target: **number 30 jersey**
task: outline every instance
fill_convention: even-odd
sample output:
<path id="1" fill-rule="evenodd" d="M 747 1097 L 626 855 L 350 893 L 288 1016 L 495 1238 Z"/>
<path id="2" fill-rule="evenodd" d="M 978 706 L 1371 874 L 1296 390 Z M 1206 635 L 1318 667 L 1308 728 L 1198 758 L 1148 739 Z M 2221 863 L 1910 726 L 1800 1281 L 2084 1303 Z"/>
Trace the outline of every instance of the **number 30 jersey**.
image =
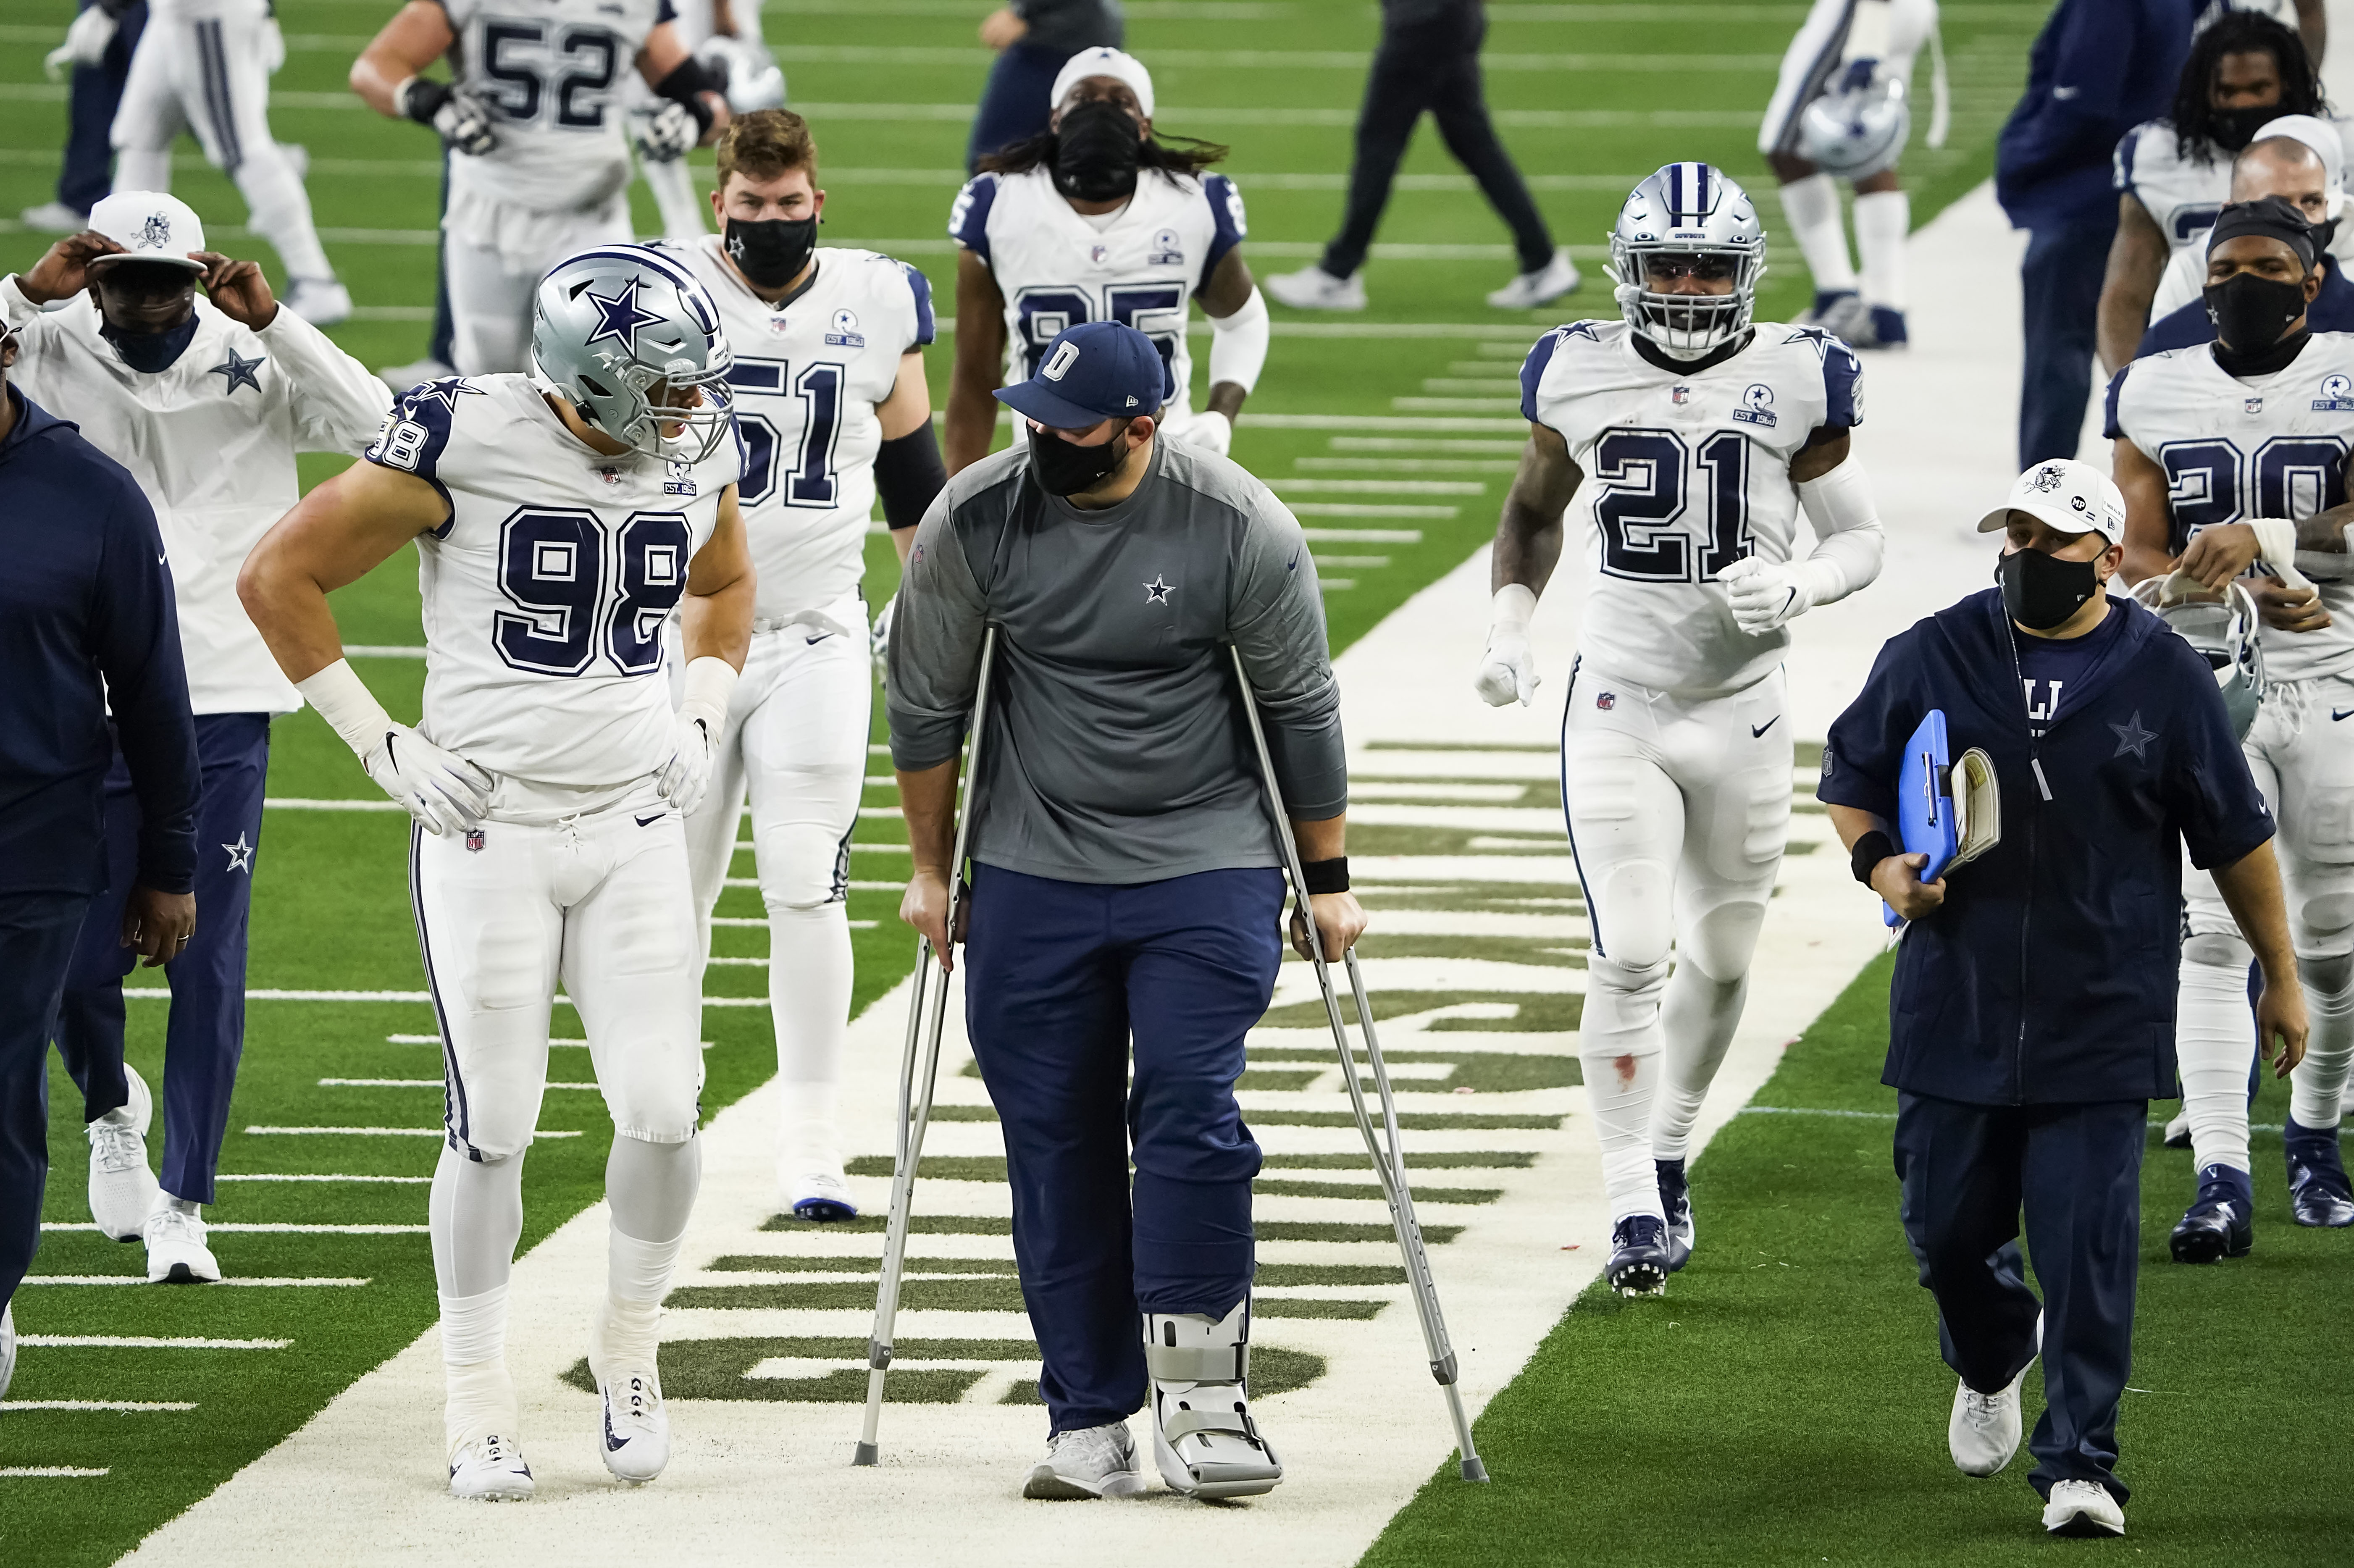
<path id="1" fill-rule="evenodd" d="M 2168 548 L 2178 556 L 2201 528 L 2265 517 L 2301 520 L 2347 501 L 2346 465 L 2354 445 L 2354 334 L 2316 333 L 2290 364 L 2267 376 L 2232 377 L 2216 364 L 2210 344 L 2163 352 L 2135 360 L 2113 378 L 2107 393 L 2105 435 L 2126 440 L 2167 472 L 2171 525 Z M 2316 583 L 2333 624 L 2318 631 L 2285 632 L 2266 626 L 2258 632 L 2268 678 L 2279 682 L 2354 674 L 2354 580 Z M 2252 574 L 2270 575 L 2260 562 Z"/>
<path id="2" fill-rule="evenodd" d="M 426 382 L 402 398 L 364 460 L 429 482 L 451 508 L 446 523 L 418 540 L 427 661 L 421 734 L 503 778 L 580 790 L 621 786 L 656 771 L 668 756 L 675 717 L 663 668 L 663 625 L 684 593 L 691 559 L 714 533 L 719 499 L 741 471 L 738 447 L 731 440 L 698 465 L 630 453 L 609 457 L 590 450 L 567 429 L 528 376 L 514 374 Z"/>
<path id="3" fill-rule="evenodd" d="M 745 453 L 739 495 L 758 579 L 757 615 L 763 623 L 816 618 L 848 636 L 865 632 L 864 614 L 837 626 L 839 607 L 857 594 L 863 575 L 865 538 L 876 495 L 873 464 L 883 437 L 875 408 L 891 395 L 903 355 L 935 340 L 930 286 L 924 274 L 885 255 L 859 249 L 818 249 L 815 275 L 802 292 L 774 307 L 752 291 L 723 254 L 724 238 L 713 234 L 676 249 L 716 301 L 734 359 L 729 376 Z"/>
<path id="4" fill-rule="evenodd" d="M 1230 179 L 1219 175 L 1181 175 L 1141 170 L 1130 202 L 1117 213 L 1095 219 L 1077 213 L 1056 189 L 1044 166 L 1015 174 L 981 174 L 965 185 L 950 209 L 949 235 L 987 265 L 1003 297 L 1008 346 L 1007 383 L 1031 378 L 1044 350 L 1061 332 L 1082 322 L 1117 319 L 1151 337 L 1170 367 L 1173 388 L 1164 420 L 1181 426 L 1190 407 L 1189 302 L 1247 232 L 1242 198 Z"/>
<path id="5" fill-rule="evenodd" d="M 1787 628 L 1755 636 L 1739 630 L 1716 573 L 1746 556 L 1778 564 L 1792 559 L 1800 508 L 1788 464 L 1819 427 L 1855 427 L 1861 419 L 1861 365 L 1846 344 L 1818 328 L 1760 323 L 1745 348 L 1702 370 L 1663 369 L 1638 353 L 1624 322 L 1579 321 L 1539 338 L 1522 368 L 1522 414 L 1561 434 L 1585 477 L 1578 493 L 1595 521 L 1588 548 L 1594 575 L 1580 629 L 1579 659 L 1615 678 L 1691 696 L 1723 695 L 1752 684 L 1777 665 L 1790 640 Z"/>

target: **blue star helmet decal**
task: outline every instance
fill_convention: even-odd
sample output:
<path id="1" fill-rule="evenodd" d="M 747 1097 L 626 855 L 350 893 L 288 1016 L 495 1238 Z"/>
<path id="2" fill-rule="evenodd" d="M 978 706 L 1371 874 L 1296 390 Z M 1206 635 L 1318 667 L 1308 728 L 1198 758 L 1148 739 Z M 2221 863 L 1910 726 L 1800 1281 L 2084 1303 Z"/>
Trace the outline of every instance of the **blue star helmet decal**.
<path id="1" fill-rule="evenodd" d="M 591 344 L 610 338 L 621 344 L 625 349 L 631 347 L 635 332 L 641 326 L 657 323 L 663 319 L 660 314 L 643 310 L 638 302 L 638 293 L 643 281 L 632 278 L 622 283 L 613 297 L 608 298 L 590 291 L 586 293 L 587 300 L 598 309 L 599 319 L 598 328 L 587 341 Z"/>
<path id="2" fill-rule="evenodd" d="M 256 372 L 267 360 L 267 356 L 257 355 L 249 359 L 242 358 L 233 346 L 228 350 L 226 363 L 211 367 L 207 373 L 224 376 L 224 395 L 232 395 L 240 387 L 251 387 L 259 394 L 261 389 Z"/>

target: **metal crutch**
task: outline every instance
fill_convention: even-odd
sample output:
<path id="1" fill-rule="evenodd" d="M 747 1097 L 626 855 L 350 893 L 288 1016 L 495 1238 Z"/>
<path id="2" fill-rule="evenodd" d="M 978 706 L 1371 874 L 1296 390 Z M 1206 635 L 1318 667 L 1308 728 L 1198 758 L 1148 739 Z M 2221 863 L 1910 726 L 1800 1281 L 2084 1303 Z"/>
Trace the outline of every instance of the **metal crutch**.
<path id="1" fill-rule="evenodd" d="M 854 1451 L 853 1466 L 870 1467 L 878 1464 L 877 1435 L 886 1372 L 892 1359 L 892 1342 L 911 1214 L 912 1192 L 933 1103 L 949 991 L 949 975 L 936 966 L 929 937 L 920 937 L 899 1081 L 901 1116 L 898 1122 L 893 1182 L 874 1328 L 869 1341 L 869 1377 L 862 1436 Z M 952 949 L 965 895 L 964 869 L 981 759 L 998 630 L 993 624 L 985 630 L 975 694 L 962 799 L 958 809 L 945 927 Z"/>
<path id="2" fill-rule="evenodd" d="M 1343 956 L 1383 1114 L 1387 1149 L 1374 1131 L 1324 953 L 1322 937 L 1310 911 L 1295 837 L 1281 797 L 1253 690 L 1238 648 L 1230 649 L 1276 833 L 1310 939 L 1311 959 L 1356 1121 L 1388 1204 L 1423 1333 L 1432 1375 L 1443 1390 L 1458 1445 L 1461 1478 L 1482 1483 L 1490 1478 L 1476 1449 L 1458 1386 L 1458 1362 L 1447 1334 L 1406 1176 L 1393 1093 L 1375 1033 L 1373 1016 L 1352 945 Z"/>

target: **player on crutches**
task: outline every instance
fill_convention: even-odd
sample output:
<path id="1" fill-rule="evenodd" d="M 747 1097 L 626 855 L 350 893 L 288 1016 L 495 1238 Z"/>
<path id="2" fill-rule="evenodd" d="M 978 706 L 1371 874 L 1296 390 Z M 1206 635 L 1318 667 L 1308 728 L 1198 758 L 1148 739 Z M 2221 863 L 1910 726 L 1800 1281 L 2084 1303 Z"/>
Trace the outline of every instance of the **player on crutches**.
<path id="1" fill-rule="evenodd" d="M 1346 768 L 1319 588 L 1298 524 L 1265 487 L 1229 460 L 1159 439 L 1153 414 L 1168 398 L 1166 362 L 1149 337 L 1118 323 L 1076 325 L 1050 344 L 1034 378 L 996 394 L 1024 418 L 1013 447 L 963 470 L 932 504 L 909 555 L 887 659 L 887 706 L 914 862 L 902 913 L 948 965 L 957 842 L 968 844 L 966 1019 L 975 1055 L 1002 1121 L 1013 1200 L 1013 1239 L 1032 1326 L 1041 1348 L 1051 1447 L 1023 1486 L 1034 1499 L 1135 1495 L 1146 1481 L 1127 1418 L 1149 1404 L 1157 1468 L 1173 1489 L 1211 1499 L 1268 1492 L 1284 1471 L 1246 1400 L 1252 1275 L 1251 1184 L 1262 1160 L 1235 1097 L 1246 1033 L 1269 1005 L 1279 962 L 1285 875 L 1266 823 L 1249 726 L 1231 687 L 1231 643 L 1257 694 L 1324 951 L 1345 952 L 1363 927 L 1343 860 Z M 970 826 L 956 825 L 957 762 L 994 628 L 985 733 L 976 726 Z M 904 1245 L 904 1203 L 917 1155 L 909 1121 L 891 1233 Z M 936 1044 L 907 1069 L 912 1091 L 928 1096 Z M 891 1329 L 878 1313 L 876 1362 Z"/>

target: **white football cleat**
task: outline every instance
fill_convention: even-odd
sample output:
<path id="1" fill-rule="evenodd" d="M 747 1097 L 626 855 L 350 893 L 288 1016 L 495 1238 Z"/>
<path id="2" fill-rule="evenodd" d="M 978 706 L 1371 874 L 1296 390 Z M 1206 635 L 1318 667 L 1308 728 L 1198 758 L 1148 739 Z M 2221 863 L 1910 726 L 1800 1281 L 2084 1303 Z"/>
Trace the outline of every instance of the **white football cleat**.
<path id="1" fill-rule="evenodd" d="M 457 374 L 453 366 L 429 356 L 405 365 L 383 367 L 376 373 L 396 396 L 403 395 L 425 382 L 454 377 Z"/>
<path id="2" fill-rule="evenodd" d="M 651 1367 L 619 1372 L 610 1380 L 599 1379 L 603 1408 L 599 1449 L 606 1467 L 616 1478 L 635 1485 L 652 1481 L 661 1475 L 670 1458 L 671 1440 L 667 1413 L 656 1372 Z"/>
<path id="3" fill-rule="evenodd" d="M 1284 1476 L 1280 1460 L 1257 1427 L 1246 1404 L 1249 1303 L 1247 1296 L 1221 1320 L 1200 1314 L 1144 1314 L 1144 1351 L 1150 1378 L 1156 1464 L 1168 1486 L 1183 1495 L 1214 1500 L 1271 1492 Z"/>
<path id="4" fill-rule="evenodd" d="M 90 1213 L 102 1234 L 119 1243 L 141 1240 L 146 1219 L 158 1203 L 159 1185 L 148 1164 L 144 1139 L 152 1121 L 152 1094 L 139 1074 L 126 1064 L 123 1069 L 131 1096 L 125 1105 L 87 1124 L 86 1133 L 90 1145 L 88 1195 Z"/>
<path id="5" fill-rule="evenodd" d="M 12 1379 L 16 1357 L 17 1339 L 13 1319 L 13 1305 L 0 1305 L 0 1397 L 5 1397 Z"/>
<path id="6" fill-rule="evenodd" d="M 1519 274 L 1510 283 L 1486 296 L 1486 302 L 1492 308 L 1511 310 L 1538 308 L 1577 288 L 1583 279 L 1566 248 L 1557 248 L 1548 265 L 1538 270 Z"/>
<path id="7" fill-rule="evenodd" d="M 1267 292 L 1291 308 L 1309 310 L 1361 311 L 1368 306 L 1361 273 L 1344 279 L 1335 278 L 1317 264 L 1292 273 L 1270 275 L 1262 280 Z"/>
<path id="8" fill-rule="evenodd" d="M 2045 1530 L 2054 1536 L 2086 1538 L 2121 1537 L 2126 1531 L 2121 1506 L 2105 1487 L 2095 1481 L 2067 1479 L 2053 1483 L 2041 1516 Z"/>
<path id="9" fill-rule="evenodd" d="M 451 1497 L 472 1501 L 509 1501 L 531 1499 L 536 1486 L 531 1470 L 514 1440 L 493 1434 L 462 1443 L 449 1462 L 449 1485 Z"/>
<path id="10" fill-rule="evenodd" d="M 347 288 L 335 279 L 293 279 L 281 302 L 312 325 L 323 327 L 342 323 L 353 315 L 354 304 Z"/>
<path id="11" fill-rule="evenodd" d="M 1138 1464 L 1133 1437 L 1124 1421 L 1055 1434 L 1049 1440 L 1048 1457 L 1032 1468 L 1021 1494 L 1027 1499 L 1076 1500 L 1138 1496 L 1145 1490 L 1146 1479 Z"/>
<path id="12" fill-rule="evenodd" d="M 788 1211 L 799 1219 L 817 1223 L 833 1223 L 856 1218 L 859 1211 L 853 1194 L 838 1168 L 832 1171 L 808 1171 L 787 1176 L 780 1171 L 780 1184 Z"/>
<path id="13" fill-rule="evenodd" d="M 25 228 L 41 232 L 62 234 L 78 233 L 89 228 L 88 215 L 59 201 L 53 201 L 22 210 L 18 220 Z"/>
<path id="14" fill-rule="evenodd" d="M 159 1206 L 147 1217 L 143 1227 L 149 1283 L 217 1283 L 222 1277 L 221 1267 L 207 1246 L 207 1226 L 200 1217 L 176 1210 L 159 1198 Z"/>

